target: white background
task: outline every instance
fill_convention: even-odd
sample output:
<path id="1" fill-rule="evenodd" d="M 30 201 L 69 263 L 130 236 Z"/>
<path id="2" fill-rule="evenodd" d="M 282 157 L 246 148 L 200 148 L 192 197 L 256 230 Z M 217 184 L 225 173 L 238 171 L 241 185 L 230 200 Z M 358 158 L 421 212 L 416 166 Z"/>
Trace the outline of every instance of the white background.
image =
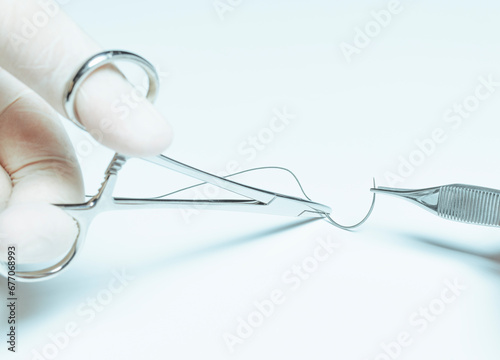
<path id="1" fill-rule="evenodd" d="M 309 222 L 275 216 L 202 211 L 189 217 L 177 210 L 132 212 L 101 215 L 94 223 L 80 257 L 62 276 L 47 282 L 19 286 L 19 359 L 34 359 L 33 350 L 41 353 L 55 344 L 50 335 L 63 332 L 68 323 L 76 323 L 79 331 L 57 354 L 56 359 L 308 359 L 383 360 L 381 343 L 391 343 L 406 330 L 414 340 L 394 357 L 400 359 L 499 359 L 500 322 L 500 230 L 448 222 L 399 199 L 379 197 L 373 216 L 359 231 L 345 232 L 321 221 Z M 175 143 L 164 154 L 207 171 L 220 172 L 234 159 L 243 168 L 270 165 L 284 166 L 294 170 L 312 199 L 332 206 L 334 219 L 344 223 L 355 223 L 369 207 L 372 176 L 381 185 L 388 185 L 387 172 L 398 174 L 399 163 L 419 147 L 414 143 L 430 137 L 435 128 L 443 128 L 446 138 L 395 186 L 417 188 L 454 183 L 465 183 L 500 188 L 498 164 L 500 121 L 500 91 L 494 92 L 456 128 L 444 120 L 444 113 L 475 93 L 480 77 L 500 80 L 499 5 L 493 1 L 401 1 L 402 11 L 348 62 L 341 49 L 342 42 L 352 44 L 357 30 L 373 20 L 371 12 L 388 8 L 388 1 L 247 1 L 235 2 L 221 18 L 210 1 L 120 1 L 72 0 L 61 6 L 103 47 L 134 50 L 156 64 L 163 78 L 157 105 L 175 128 Z M 133 196 L 153 196 L 193 182 L 134 160 L 121 172 L 118 193 Z M 67 127 L 78 150 L 89 194 L 96 190 L 111 152 L 95 145 L 88 151 L 88 136 L 68 123 Z M 245 319 L 276 288 L 285 293 L 285 301 L 231 352 L 224 339 L 224 333 L 236 334 L 239 317 Z M 456 279 L 467 287 L 422 333 L 409 320 L 413 313 L 440 297 L 446 279 Z M 281 277 L 312 254 L 320 237 L 341 244 L 295 291 Z M 238 151 L 242 143 L 268 126 L 276 110 L 285 108 L 296 117 L 250 161 Z M 135 278 L 90 321 L 76 310 L 107 289 L 114 272 L 122 269 Z M 299 194 L 292 178 L 275 171 L 248 175 L 248 183 L 293 195 Z M 2 278 L 0 294 L 5 294 L 6 282 Z"/>

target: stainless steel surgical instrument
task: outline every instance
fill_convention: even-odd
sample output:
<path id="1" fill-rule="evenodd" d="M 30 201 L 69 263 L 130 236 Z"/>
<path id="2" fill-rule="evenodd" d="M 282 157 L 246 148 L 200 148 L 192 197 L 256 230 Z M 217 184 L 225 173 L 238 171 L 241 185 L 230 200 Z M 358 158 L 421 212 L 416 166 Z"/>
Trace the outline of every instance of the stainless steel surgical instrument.
<path id="1" fill-rule="evenodd" d="M 34 281 L 47 279 L 61 272 L 71 262 L 82 245 L 92 220 L 102 212 L 119 210 L 153 208 L 191 208 L 201 206 L 207 209 L 255 212 L 291 216 L 322 218 L 343 229 L 352 229 L 362 224 L 369 216 L 373 210 L 375 195 L 368 213 L 363 220 L 353 226 L 342 226 L 333 221 L 329 215 L 331 211 L 330 207 L 312 201 L 304 194 L 307 199 L 289 196 L 245 185 L 223 177 L 219 177 L 179 162 L 163 155 L 145 158 L 143 160 L 189 176 L 224 189 L 228 191 L 245 197 L 245 199 L 229 199 L 193 200 L 162 198 L 121 198 L 112 196 L 117 179 L 117 174 L 127 160 L 126 156 L 116 153 L 105 172 L 102 184 L 96 195 L 92 196 L 87 202 L 78 204 L 56 204 L 76 220 L 78 228 L 78 235 L 69 252 L 54 265 L 35 270 L 17 270 L 17 278 L 21 281 Z M 146 98 L 153 102 L 157 95 L 159 81 L 155 68 L 145 59 L 135 54 L 123 51 L 112 50 L 100 53 L 87 60 L 76 73 L 73 79 L 68 83 L 67 94 L 64 99 L 64 105 L 68 118 L 81 128 L 85 129 L 76 117 L 75 104 L 76 93 L 83 82 L 92 72 L 105 65 L 120 60 L 129 61 L 143 68 L 148 76 L 149 80 L 149 87 Z"/>
<path id="2" fill-rule="evenodd" d="M 386 194 L 404 198 L 437 215 L 443 218 L 459 222 L 496 227 L 500 227 L 500 191 L 488 188 L 469 185 L 456 184 L 415 190 L 401 189 L 382 187 L 372 188 L 371 191 L 378 194 Z"/>

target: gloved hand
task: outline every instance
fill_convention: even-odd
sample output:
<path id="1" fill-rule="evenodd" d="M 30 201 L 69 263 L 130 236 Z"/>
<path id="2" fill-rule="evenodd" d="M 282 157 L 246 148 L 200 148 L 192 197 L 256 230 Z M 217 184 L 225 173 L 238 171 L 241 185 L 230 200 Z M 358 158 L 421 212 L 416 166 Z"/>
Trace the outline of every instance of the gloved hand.
<path id="1" fill-rule="evenodd" d="M 15 244 L 18 249 L 18 262 L 33 262 L 44 261 L 67 253 L 75 238 L 77 230 L 74 220 L 51 203 L 76 203 L 85 200 L 81 173 L 72 145 L 58 117 L 58 113 L 64 116 L 63 101 L 66 84 L 84 61 L 102 49 L 65 15 L 56 2 L 51 0 L 0 0 L 0 229 L 0 256 L 4 260 L 8 244 Z M 78 118 L 89 132 L 102 144 L 123 154 L 138 156 L 156 155 L 169 146 L 172 137 L 171 128 L 148 100 L 132 102 L 126 101 L 135 95 L 134 88 L 114 66 L 107 66 L 94 72 L 83 84 L 76 97 L 76 109 Z"/>

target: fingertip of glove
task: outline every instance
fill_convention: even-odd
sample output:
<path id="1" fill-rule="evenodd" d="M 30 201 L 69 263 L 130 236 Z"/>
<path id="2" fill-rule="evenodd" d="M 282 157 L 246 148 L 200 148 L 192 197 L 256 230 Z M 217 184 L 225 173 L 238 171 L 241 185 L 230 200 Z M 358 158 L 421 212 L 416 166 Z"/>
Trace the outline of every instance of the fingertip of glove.
<path id="1" fill-rule="evenodd" d="M 76 103 L 78 116 L 85 128 L 97 141 L 114 150 L 125 155 L 136 156 L 150 156 L 159 154 L 169 147 L 172 141 L 172 128 L 161 113 L 135 88 L 115 69 L 109 68 L 103 68 L 92 74 L 82 86 L 81 91 L 77 96 Z"/>

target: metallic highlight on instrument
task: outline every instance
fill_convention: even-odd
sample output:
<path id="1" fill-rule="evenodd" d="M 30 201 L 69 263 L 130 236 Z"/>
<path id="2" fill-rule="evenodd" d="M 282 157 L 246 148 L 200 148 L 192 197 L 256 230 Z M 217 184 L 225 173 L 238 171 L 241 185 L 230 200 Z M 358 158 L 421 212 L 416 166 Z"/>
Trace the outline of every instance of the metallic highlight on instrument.
<path id="1" fill-rule="evenodd" d="M 500 191 L 493 189 L 469 185 L 456 184 L 417 190 L 412 190 L 381 187 L 371 189 L 373 193 L 388 194 L 404 198 L 415 203 L 421 207 L 441 217 L 454 221 L 487 226 L 500 227 Z"/>
<path id="2" fill-rule="evenodd" d="M 146 97 L 149 101 L 154 102 L 157 96 L 159 88 L 159 78 L 156 70 L 151 63 L 139 55 L 125 51 L 119 50 L 111 50 L 99 53 L 89 58 L 78 70 L 71 81 L 69 81 L 66 87 L 66 94 L 63 100 L 63 106 L 66 112 L 67 118 L 80 128 L 84 130 L 86 129 L 77 118 L 75 106 L 76 95 L 80 87 L 87 78 L 96 70 L 108 64 L 111 64 L 117 61 L 124 61 L 133 63 L 141 67 L 145 72 L 148 77 L 149 83 L 149 88 Z"/>
<path id="3" fill-rule="evenodd" d="M 119 210 L 138 209 L 191 208 L 201 206 L 207 209 L 252 212 L 289 216 L 321 218 L 338 227 L 347 230 L 355 228 L 363 224 L 372 212 L 375 201 L 375 193 L 368 214 L 358 223 L 351 226 L 344 226 L 337 223 L 330 217 L 331 210 L 328 206 L 311 201 L 303 191 L 302 186 L 298 183 L 306 199 L 284 195 L 249 186 L 230 180 L 226 177 L 219 177 L 179 162 L 162 155 L 141 159 L 147 161 L 213 185 L 244 197 L 247 199 L 215 199 L 205 200 L 164 198 L 165 196 L 153 198 L 121 198 L 113 197 L 113 192 L 117 179 L 117 174 L 127 160 L 126 156 L 116 153 L 110 163 L 104 175 L 104 179 L 98 192 L 85 203 L 75 204 L 57 204 L 76 221 L 78 228 L 78 234 L 73 245 L 68 253 L 55 265 L 38 270 L 29 270 L 17 269 L 17 279 L 24 282 L 43 280 L 50 278 L 60 273 L 71 262 L 82 245 L 90 225 L 94 218 L 102 212 Z M 75 105 L 76 93 L 83 82 L 92 72 L 105 65 L 112 63 L 116 60 L 129 61 L 141 67 L 149 77 L 149 87 L 147 95 L 147 99 L 153 102 L 157 95 L 159 87 L 159 80 L 155 68 L 146 60 L 135 54 L 122 51 L 113 50 L 100 53 L 92 57 L 84 63 L 67 86 L 67 93 L 64 99 L 64 105 L 69 119 L 81 128 L 85 130 L 82 124 L 78 121 L 75 111 Z M 294 177 L 298 181 L 294 174 L 289 171 Z"/>

